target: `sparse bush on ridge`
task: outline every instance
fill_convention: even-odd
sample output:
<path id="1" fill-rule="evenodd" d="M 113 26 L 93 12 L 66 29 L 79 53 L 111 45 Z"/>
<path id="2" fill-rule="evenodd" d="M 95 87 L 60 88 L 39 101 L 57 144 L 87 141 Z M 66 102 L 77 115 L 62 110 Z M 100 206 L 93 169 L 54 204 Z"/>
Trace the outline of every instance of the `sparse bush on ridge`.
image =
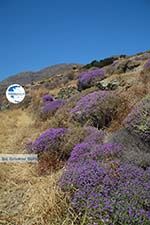
<path id="1" fill-rule="evenodd" d="M 99 61 L 95 60 L 88 64 L 83 67 L 87 69 L 88 69 L 92 67 L 96 67 L 100 68 L 110 65 L 116 60 L 120 58 L 126 58 L 126 55 L 121 55 L 119 56 L 115 56 L 103 59 Z"/>

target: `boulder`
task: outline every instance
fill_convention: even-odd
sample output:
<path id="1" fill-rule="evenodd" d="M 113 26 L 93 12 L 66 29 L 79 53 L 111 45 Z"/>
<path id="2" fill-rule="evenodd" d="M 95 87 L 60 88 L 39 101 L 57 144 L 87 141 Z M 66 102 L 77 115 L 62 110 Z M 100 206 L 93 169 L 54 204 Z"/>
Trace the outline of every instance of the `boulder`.
<path id="1" fill-rule="evenodd" d="M 118 87 L 120 83 L 118 80 L 107 81 L 103 80 L 105 81 L 97 82 L 96 85 L 100 90 L 116 90 Z"/>
<path id="2" fill-rule="evenodd" d="M 122 145 L 124 150 L 122 156 L 123 161 L 130 162 L 141 167 L 146 168 L 150 166 L 150 150 L 149 145 L 140 139 L 136 136 L 132 135 L 127 129 L 123 128 L 113 133 L 108 136 L 106 141 L 109 143 L 117 143 Z"/>

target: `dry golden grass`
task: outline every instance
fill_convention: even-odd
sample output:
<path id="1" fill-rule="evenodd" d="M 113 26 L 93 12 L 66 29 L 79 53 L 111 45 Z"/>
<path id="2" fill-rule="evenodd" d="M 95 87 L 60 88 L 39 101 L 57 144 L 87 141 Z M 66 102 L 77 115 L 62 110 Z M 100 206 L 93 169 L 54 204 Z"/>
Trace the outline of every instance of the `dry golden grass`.
<path id="1" fill-rule="evenodd" d="M 52 174 L 47 176 L 37 176 L 36 171 L 36 166 L 25 164 L 21 165 L 1 165 L 1 170 L 5 171 L 5 175 L 3 174 L 0 187 L 1 190 L 0 195 L 1 200 L 0 209 L 0 224 L 11 225 L 13 224 L 18 225 L 24 225 L 28 224 L 33 225 L 49 225 L 62 224 L 62 222 L 66 220 L 63 224 L 70 225 L 69 220 L 69 216 L 67 217 L 69 214 L 68 200 L 65 196 L 59 189 L 57 185 L 57 182 L 61 174 L 61 171 Z"/>
<path id="2" fill-rule="evenodd" d="M 24 144 L 26 140 L 26 139 L 34 137 L 36 133 L 36 131 L 34 128 L 34 123 L 28 113 L 19 109 L 15 109 L 13 110 L 2 112 L 0 112 L 1 123 L 0 124 L 0 152 L 5 153 L 17 153 L 22 152 L 24 148 Z"/>
<path id="3" fill-rule="evenodd" d="M 68 200 L 62 192 L 58 188 L 57 182 L 62 172 L 61 170 L 51 174 L 44 176 L 39 176 L 38 171 L 38 164 L 31 164 L 27 163 L 21 164 L 5 164 L 0 163 L 0 224 L 9 225 L 53 225 L 62 224 L 66 225 L 75 224 L 70 220 L 72 211 L 68 208 Z M 29 139 L 34 139 L 38 135 L 40 131 L 33 125 L 35 125 L 28 113 L 19 109 L 14 109 L 16 110 L 1 112 L 0 115 L 1 119 L 0 128 L 0 151 L 5 154 L 8 153 L 24 153 L 24 148 L 23 148 L 25 141 Z"/>

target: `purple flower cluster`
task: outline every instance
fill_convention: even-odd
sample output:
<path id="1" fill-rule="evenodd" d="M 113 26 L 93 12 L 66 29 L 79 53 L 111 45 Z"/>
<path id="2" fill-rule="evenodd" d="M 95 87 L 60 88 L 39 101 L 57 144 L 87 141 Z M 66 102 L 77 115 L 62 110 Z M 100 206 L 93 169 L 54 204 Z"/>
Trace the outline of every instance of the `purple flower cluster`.
<path id="1" fill-rule="evenodd" d="M 104 161 L 108 159 L 112 159 L 119 158 L 123 149 L 123 146 L 120 145 L 115 143 L 111 144 L 107 143 L 103 144 L 97 144 L 93 142 L 83 142 L 81 143 L 76 145 L 73 149 L 71 153 L 70 157 L 68 161 L 68 164 L 72 163 L 83 162 L 87 160 Z"/>
<path id="2" fill-rule="evenodd" d="M 105 73 L 103 69 L 96 69 L 88 71 L 87 71 L 80 74 L 78 82 L 78 89 L 81 90 L 91 87 L 94 83 L 95 84 L 96 81 L 99 81 L 105 78 Z"/>
<path id="3" fill-rule="evenodd" d="M 115 115 L 117 106 L 118 104 L 118 97 L 111 91 L 95 91 L 83 97 L 78 101 L 76 105 L 70 112 L 73 119 L 83 124 L 88 121 L 92 121 L 92 124 L 94 127 L 101 128 L 104 126 L 110 125 L 109 124 L 113 116 Z"/>
<path id="4" fill-rule="evenodd" d="M 113 158 L 121 153 L 121 146 L 115 144 L 93 145 L 89 143 L 82 143 L 75 146 L 60 181 L 61 188 L 65 191 L 70 191 L 71 195 L 71 202 L 74 209 L 79 213 L 83 214 L 86 212 L 89 224 L 104 222 L 104 224 L 124 224 L 131 225 L 140 224 L 147 225 L 150 218 L 150 169 L 145 170 L 129 164 L 123 164 L 118 160 Z"/>
<path id="5" fill-rule="evenodd" d="M 54 99 L 51 95 L 47 94 L 45 96 L 44 94 L 42 101 L 43 99 L 43 103 L 45 103 L 49 102 L 54 101 Z"/>
<path id="6" fill-rule="evenodd" d="M 150 95 L 148 95 L 139 103 L 135 106 L 124 121 L 124 124 L 127 130 L 133 134 L 137 135 L 138 137 L 142 139 L 146 142 L 150 144 Z"/>
<path id="7" fill-rule="evenodd" d="M 96 182 L 87 189 L 85 184 L 83 188 L 78 188 L 72 198 L 72 204 L 75 209 L 79 212 L 86 212 L 89 219 L 89 223 L 98 222 L 103 221 L 105 225 L 112 224 L 121 224 L 134 225 L 138 224 L 147 225 L 149 224 L 150 214 L 150 197 L 149 193 L 150 187 L 150 181 L 149 183 L 150 174 L 146 171 L 130 165 L 126 165 L 122 164 L 117 168 L 115 172 L 119 176 L 115 176 L 109 171 L 103 171 L 103 174 L 99 172 L 100 178 Z"/>
<path id="8" fill-rule="evenodd" d="M 65 128 L 50 128 L 43 133 L 30 145 L 30 149 L 29 149 L 31 152 L 38 153 L 50 151 L 52 151 L 52 152 L 59 149 L 59 146 L 61 142 L 63 135 L 66 133 L 67 129 Z"/>
<path id="9" fill-rule="evenodd" d="M 55 100 L 53 101 L 49 101 L 45 103 L 42 109 L 43 114 L 44 114 L 48 115 L 46 114 L 52 114 L 56 112 L 60 107 L 64 105 L 65 101 L 64 103 L 64 100 Z"/>
<path id="10" fill-rule="evenodd" d="M 145 71 L 146 70 L 150 70 L 150 59 L 148 60 L 147 61 L 144 66 Z"/>
<path id="11" fill-rule="evenodd" d="M 43 105 L 41 109 L 43 119 L 45 117 L 47 118 L 48 115 L 53 115 L 63 104 L 64 106 L 65 101 L 60 99 L 56 99 L 51 96 L 52 95 L 50 95 L 48 94 L 44 95 L 42 99 L 43 103 Z"/>

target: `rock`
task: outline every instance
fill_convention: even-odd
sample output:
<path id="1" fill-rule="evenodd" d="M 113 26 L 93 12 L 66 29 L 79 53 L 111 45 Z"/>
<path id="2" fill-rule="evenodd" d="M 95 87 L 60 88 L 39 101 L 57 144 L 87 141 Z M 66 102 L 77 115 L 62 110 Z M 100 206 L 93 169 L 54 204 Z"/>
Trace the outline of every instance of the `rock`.
<path id="1" fill-rule="evenodd" d="M 135 136 L 130 133 L 124 128 L 122 128 L 122 129 L 116 132 L 111 134 L 108 140 L 109 142 L 113 142 L 120 143 L 124 144 L 125 148 L 129 150 L 139 151 L 140 150 L 144 152 L 145 150 L 145 152 L 149 152 L 150 154 L 150 150 L 148 144 L 147 144 Z"/>
<path id="2" fill-rule="evenodd" d="M 101 90 L 116 90 L 118 87 L 120 83 L 118 83 L 120 82 L 116 80 L 108 81 L 104 81 L 106 80 L 99 82 L 97 82 L 96 86 Z"/>
<path id="3" fill-rule="evenodd" d="M 137 137 L 128 132 L 125 128 L 123 128 L 113 133 L 107 137 L 107 142 L 110 143 L 115 143 L 122 144 L 124 150 L 122 156 L 123 161 L 130 162 L 136 165 L 139 165 L 145 168 L 149 166 L 150 166 L 150 150 L 149 145 Z"/>
<path id="4" fill-rule="evenodd" d="M 140 66 L 140 62 L 138 61 L 128 61 L 127 66 L 126 72 L 129 71 L 133 70 L 134 69 L 139 66 Z"/>
<path id="5" fill-rule="evenodd" d="M 138 61 L 132 60 L 134 61 L 130 60 L 126 60 L 128 59 L 124 60 L 120 62 L 117 63 L 117 62 L 109 68 L 109 72 L 112 74 L 116 73 L 119 74 L 128 72 L 132 71 L 139 66 L 140 66 L 141 63 Z"/>
<path id="6" fill-rule="evenodd" d="M 77 89 L 73 86 L 69 86 L 64 88 L 63 89 L 62 87 L 58 93 L 57 98 L 66 99 L 70 98 L 71 96 L 77 94 L 78 93 Z"/>

